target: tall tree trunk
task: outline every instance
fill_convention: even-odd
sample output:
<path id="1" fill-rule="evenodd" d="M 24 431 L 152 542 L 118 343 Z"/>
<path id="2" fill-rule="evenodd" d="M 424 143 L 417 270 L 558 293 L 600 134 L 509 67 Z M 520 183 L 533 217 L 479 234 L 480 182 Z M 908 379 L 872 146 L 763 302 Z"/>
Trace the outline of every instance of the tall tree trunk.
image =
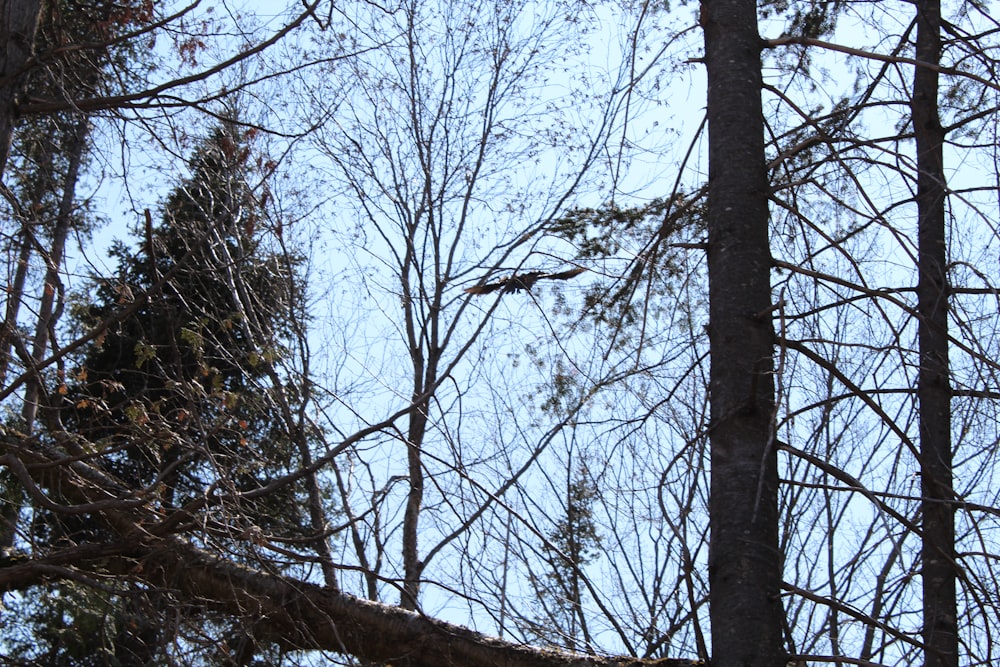
<path id="1" fill-rule="evenodd" d="M 949 293 L 946 264 L 945 205 L 946 190 L 943 163 L 944 132 L 938 116 L 938 75 L 935 68 L 917 65 L 915 69 L 911 105 L 917 155 L 918 253 L 918 294 L 920 362 L 918 388 L 923 510 L 922 568 L 925 662 L 929 667 L 958 667 L 958 656 L 953 492 L 952 487 L 951 399 L 949 375 L 948 326 Z M 939 65 L 941 17 L 939 0 L 921 0 L 917 5 L 916 60 L 933 66 Z"/>
<path id="2" fill-rule="evenodd" d="M 407 435 L 407 452 L 409 487 L 403 523 L 402 548 L 404 579 L 400 602 L 401 608 L 413 610 L 417 609 L 420 585 L 423 568 L 418 549 L 419 521 L 423 503 L 423 489 L 424 481 L 422 453 L 428 422 L 429 400 L 425 399 L 417 403 L 410 414 Z M 424 375 L 415 375 L 415 385 L 414 400 L 426 391 L 427 387 L 433 386 L 436 380 L 436 360 L 430 360 L 431 370 Z M 419 368 L 423 369 L 421 364 L 415 364 Z"/>
<path id="3" fill-rule="evenodd" d="M 403 545 L 404 579 L 400 602 L 401 608 L 415 610 L 419 593 L 420 565 L 418 546 L 418 526 L 423 497 L 423 475 L 420 451 L 421 451 L 422 433 L 425 429 L 426 415 L 416 413 L 426 409 L 426 405 L 422 404 L 415 409 L 415 414 L 411 418 L 410 439 L 407 444 L 408 476 L 410 484 L 404 517 L 403 532 Z M 418 431 L 419 435 L 414 439 Z"/>
<path id="4" fill-rule="evenodd" d="M 41 5 L 40 0 L 0 0 L 0 77 L 0 183 L 4 174 L 17 116 L 16 99 L 24 81 L 25 67 L 33 52 Z M 15 270 L 15 278 L 8 298 L 3 329 L 0 333 L 0 387 L 5 383 L 14 338 L 17 334 L 15 329 L 31 252 L 30 230 L 24 228 L 19 240 L 18 264 Z"/>
<path id="5" fill-rule="evenodd" d="M 777 463 L 774 422 L 773 348 L 775 341 L 771 309 L 768 191 L 763 139 L 761 41 L 757 31 L 756 3 L 751 0 L 702 0 L 701 17 L 705 35 L 705 62 L 708 74 L 708 126 L 709 130 L 708 259 L 710 315 L 711 476 L 709 581 L 711 598 L 712 658 L 713 667 L 773 667 L 784 664 L 780 591 L 782 559 L 778 547 L 777 496 Z"/>
<path id="6" fill-rule="evenodd" d="M 76 190 L 81 165 L 86 148 L 89 131 L 89 122 L 85 116 L 79 116 L 67 131 L 68 146 L 66 150 L 68 162 L 59 208 L 52 234 L 51 245 L 45 258 L 47 270 L 39 307 L 31 353 L 32 366 L 39 364 L 43 359 L 50 340 L 50 333 L 58 316 L 56 307 L 59 302 L 57 295 L 62 289 L 60 272 L 67 236 L 72 223 L 74 208 L 76 204 Z M 27 380 L 22 415 L 28 433 L 32 433 L 39 406 L 42 390 L 41 376 L 34 374 Z"/>
<path id="7" fill-rule="evenodd" d="M 42 0 L 0 0 L 0 181 L 2 183 L 17 115 L 16 99 L 24 80 L 25 68 L 33 52 Z M 17 252 L 18 262 L 13 283 L 9 292 L 4 321 L 0 333 L 0 386 L 5 386 L 11 351 L 17 335 L 16 324 L 31 253 L 31 242 L 28 228 L 22 228 Z M 5 501 L 0 516 L 0 548 L 4 553 L 12 547 L 16 532 L 16 524 L 20 506 L 20 484 L 11 478 L 3 481 L 2 488 Z"/>
<path id="8" fill-rule="evenodd" d="M 417 610 L 421 578 L 424 566 L 419 555 L 419 522 L 423 505 L 424 487 L 423 450 L 425 442 L 431 400 L 424 394 L 436 385 L 441 350 L 437 345 L 437 324 L 432 314 L 430 321 L 420 321 L 416 304 L 421 297 L 419 292 L 410 281 L 410 270 L 416 270 L 412 252 L 408 250 L 404 260 L 403 287 L 407 342 L 410 352 L 413 371 L 413 396 L 414 405 L 409 414 L 406 443 L 409 489 L 404 512 L 402 532 L 402 551 L 404 578 L 399 604 L 403 609 Z M 415 247 L 415 243 L 411 241 L 407 248 Z M 437 286 L 435 296 L 439 294 L 441 286 Z"/>
<path id="9" fill-rule="evenodd" d="M 24 70 L 33 51 L 41 4 L 41 0 L 0 0 L 0 52 L 0 177 L 4 173 L 16 118 L 16 98 L 23 82 Z"/>

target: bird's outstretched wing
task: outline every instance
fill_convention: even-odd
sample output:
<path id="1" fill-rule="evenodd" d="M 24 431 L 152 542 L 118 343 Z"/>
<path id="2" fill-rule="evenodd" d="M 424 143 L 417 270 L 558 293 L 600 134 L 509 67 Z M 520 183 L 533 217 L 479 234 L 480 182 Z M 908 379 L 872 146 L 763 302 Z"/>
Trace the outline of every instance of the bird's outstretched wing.
<path id="1" fill-rule="evenodd" d="M 473 286 L 465 289 L 464 292 L 476 295 L 483 295 L 491 293 L 503 287 L 504 281 L 495 283 Z"/>
<path id="2" fill-rule="evenodd" d="M 566 280 L 577 276 L 586 271 L 586 269 L 581 267 L 576 268 L 561 272 L 542 275 L 541 278 L 551 279 Z"/>
<path id="3" fill-rule="evenodd" d="M 578 267 L 567 271 L 552 273 L 547 273 L 536 271 L 511 275 L 496 282 L 470 287 L 463 290 L 467 293 L 478 295 L 488 294 L 501 289 L 503 293 L 514 293 L 522 291 L 529 291 L 539 279 L 549 279 L 566 280 L 583 273 L 586 269 Z"/>

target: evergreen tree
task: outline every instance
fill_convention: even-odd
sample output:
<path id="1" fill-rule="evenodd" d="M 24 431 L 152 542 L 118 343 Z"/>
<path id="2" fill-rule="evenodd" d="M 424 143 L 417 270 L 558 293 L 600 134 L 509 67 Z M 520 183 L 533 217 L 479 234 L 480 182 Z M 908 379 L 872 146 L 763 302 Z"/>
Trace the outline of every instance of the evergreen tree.
<path id="1" fill-rule="evenodd" d="M 529 630 L 543 641 L 556 646 L 567 646 L 571 649 L 593 651 L 592 639 L 583 607 L 587 583 L 582 569 L 600 556 L 601 538 L 594 516 L 593 507 L 599 491 L 586 463 L 576 464 L 567 483 L 564 515 L 556 521 L 543 548 L 547 570 L 542 577 L 532 578 L 542 614 Z"/>
<path id="2" fill-rule="evenodd" d="M 289 471 L 295 459 L 295 434 L 290 433 L 287 407 L 302 401 L 293 381 L 282 381 L 277 368 L 297 321 L 290 304 L 300 303 L 301 290 L 294 277 L 296 260 L 266 250 L 263 232 L 263 210 L 248 183 L 249 137 L 229 120 L 213 132 L 191 159 L 191 175 L 168 196 L 161 223 L 155 227 L 147 214 L 142 246 L 135 253 L 119 242 L 111 252 L 118 261 L 117 279 L 96 282 L 93 302 L 74 313 L 80 325 L 90 328 L 114 317 L 118 320 L 84 352 L 55 421 L 83 437 L 81 453 L 101 458 L 103 468 L 130 486 L 155 487 L 165 515 L 219 488 L 235 497 Z M 40 640 L 49 644 L 44 664 L 142 664 L 163 660 L 165 648 L 184 629 L 164 611 L 173 604 L 168 593 L 130 584 L 110 595 L 74 589 L 46 590 L 40 597 L 61 602 L 33 607 Z M 220 519 L 214 534 L 221 541 L 252 530 L 268 534 L 302 536 L 298 489 L 291 486 L 258 502 L 238 501 L 242 523 L 233 526 Z M 45 514 L 36 524 L 36 537 L 50 543 L 80 543 L 113 538 L 92 516 Z M 80 651 L 57 639 L 68 618 L 75 626 L 87 622 L 96 628 Z M 224 623 L 217 628 L 217 636 L 243 637 L 247 634 Z M 198 626 L 211 619 L 203 609 L 187 609 L 183 616 L 198 617 Z M 74 652 L 105 657 L 75 661 Z M 249 660 L 256 649 L 243 652 Z"/>
<path id="3" fill-rule="evenodd" d="M 293 261 L 264 250 L 258 228 L 262 213 L 244 177 L 249 151 L 234 123 L 217 129 L 192 160 L 192 174 L 167 200 L 162 224 L 154 229 L 148 219 L 143 249 L 133 254 L 120 244 L 112 251 L 119 261 L 118 280 L 98 283 L 96 302 L 81 312 L 82 322 L 95 326 L 138 298 L 146 300 L 88 351 L 78 372 L 79 384 L 68 403 L 69 419 L 108 454 L 110 468 L 133 483 L 149 483 L 159 475 L 165 476 L 164 502 L 168 506 L 202 490 L 213 480 L 204 467 L 208 465 L 242 489 L 250 488 L 271 471 L 285 469 L 291 452 L 284 424 L 270 401 L 274 388 L 266 386 L 291 332 L 290 305 L 298 300 Z M 295 392 L 287 383 L 282 389 Z"/>
<path id="4" fill-rule="evenodd" d="M 77 191 L 81 176 L 87 170 L 90 154 L 91 115 L 77 107 L 44 115 L 29 115 L 18 119 L 11 154 L 4 176 L 9 189 L 10 237 L 8 260 L 12 268 L 0 336 L 0 386 L 6 382 L 10 372 L 28 371 L 19 416 L 11 425 L 31 435 L 39 406 L 47 401 L 44 385 L 51 380 L 52 369 L 38 371 L 43 357 L 59 348 L 53 337 L 65 303 L 61 275 L 63 259 L 75 231 L 85 236 L 93 222 L 87 201 L 82 201 Z M 38 65 L 27 70 L 26 87 L 33 97 L 72 100 L 87 99 L 107 88 L 110 81 L 121 80 L 120 71 L 126 61 L 135 72 L 140 69 L 131 45 L 115 43 L 118 36 L 151 20 L 147 13 L 129 3 L 96 2 L 83 4 L 69 0 L 58 0 L 43 7 L 34 39 Z M 0 550 L 12 551 L 24 498 L 20 484 L 8 474 L 0 473 L 0 496 L 6 500 L 0 509 Z"/>

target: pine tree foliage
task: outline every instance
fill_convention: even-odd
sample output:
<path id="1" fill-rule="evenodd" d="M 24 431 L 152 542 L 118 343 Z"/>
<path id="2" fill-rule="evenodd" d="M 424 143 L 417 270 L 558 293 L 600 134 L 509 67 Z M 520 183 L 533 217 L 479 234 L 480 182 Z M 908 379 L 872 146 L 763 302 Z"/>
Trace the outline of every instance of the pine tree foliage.
<path id="1" fill-rule="evenodd" d="M 243 176 L 249 151 L 232 126 L 217 130 L 192 159 L 191 176 L 166 200 L 162 224 L 145 229 L 146 242 L 135 255 L 120 243 L 113 251 L 119 262 L 117 278 L 98 283 L 95 303 L 77 312 L 83 326 L 96 326 L 139 298 L 142 302 L 126 318 L 102 336 L 76 369 L 77 385 L 70 390 L 64 416 L 133 483 L 148 484 L 158 478 L 166 485 L 165 500 L 172 503 L 205 490 L 205 464 L 244 487 L 263 470 L 287 467 L 290 453 L 270 393 L 284 389 L 295 398 L 295 384 L 269 388 L 268 379 L 286 353 L 296 288 L 293 260 L 266 251 L 257 229 L 261 213 Z M 204 442 L 201 450 L 190 450 L 189 442 Z M 183 459 L 189 460 L 179 469 L 174 464 Z"/>
<path id="2" fill-rule="evenodd" d="M 575 649 L 592 650 L 592 641 L 583 606 L 587 592 L 587 581 L 582 569 L 600 557 L 601 537 L 594 515 L 594 507 L 599 490 L 586 465 L 582 462 L 576 466 L 567 482 L 564 513 L 549 533 L 542 549 L 547 570 L 543 575 L 532 579 L 542 613 L 537 621 L 531 624 L 530 631 L 544 641 L 557 646 L 569 646 Z"/>
<path id="3" fill-rule="evenodd" d="M 288 357 L 287 341 L 296 321 L 301 291 L 295 273 L 295 259 L 269 251 L 265 245 L 262 211 L 245 178 L 250 151 L 234 122 L 216 130 L 191 160 L 191 174 L 165 202 L 162 223 L 154 228 L 147 222 L 144 245 L 135 254 L 120 244 L 112 251 L 119 261 L 117 278 L 98 282 L 95 302 L 77 313 L 83 326 L 96 326 L 139 298 L 142 302 L 128 317 L 104 334 L 82 359 L 65 404 L 64 417 L 103 454 L 114 471 L 135 484 L 163 483 L 163 502 L 172 505 L 190 499 L 221 479 L 245 491 L 288 468 L 292 453 L 277 399 L 300 401 L 300 390 L 292 379 L 273 387 L 280 361 Z M 281 512 L 259 519 L 280 523 Z"/>
<path id="4" fill-rule="evenodd" d="M 996 21 L 985 3 L 703 0 L 697 3 L 508 2 L 288 3 L 282 16 L 224 5 L 46 1 L 37 38 L 23 15 L 36 0 L 0 0 L 0 34 L 8 40 L 0 92 L 7 308 L 0 348 L 0 593 L 0 661 L 21 665 L 147 665 L 382 664 L 411 667 L 612 667 L 996 664 L 998 504 L 997 224 Z M 85 232 L 123 204 L 138 223 L 102 269 L 103 244 Z M 122 185 L 127 194 L 104 210 L 76 190 L 75 171 L 88 183 Z M 192 153 L 191 129 L 238 97 L 245 115 L 228 114 Z M 299 262 L 284 242 L 307 255 L 310 281 L 325 288 L 307 307 Z M 169 176 L 150 185 L 141 169 Z"/>
<path id="5" fill-rule="evenodd" d="M 696 191 L 688 194 L 677 192 L 670 197 L 654 199 L 643 205 L 621 207 L 612 203 L 597 208 L 585 207 L 572 209 L 553 223 L 552 232 L 573 244 L 582 263 L 616 263 L 609 280 L 596 281 L 586 290 L 579 312 L 599 325 L 615 330 L 618 348 L 624 346 L 642 318 L 656 312 L 662 299 L 675 300 L 677 296 L 674 287 L 689 269 L 684 260 L 685 253 L 703 244 L 705 233 L 704 191 Z"/>
<path id="6" fill-rule="evenodd" d="M 277 428 L 266 388 L 260 384 L 286 353 L 284 344 L 292 324 L 288 319 L 294 295 L 293 266 L 279 255 L 263 253 L 260 238 L 254 235 L 259 219 L 252 194 L 240 175 L 248 155 L 246 149 L 230 131 L 219 130 L 194 157 L 191 176 L 166 202 L 163 223 L 147 230 L 145 246 L 134 256 L 121 244 L 113 250 L 119 261 L 118 279 L 102 281 L 97 288 L 97 302 L 78 313 L 84 325 L 95 326 L 139 297 L 145 301 L 88 352 L 76 374 L 81 385 L 71 393 L 70 419 L 102 450 L 127 452 L 120 471 L 140 483 L 149 483 L 166 463 L 183 455 L 168 441 L 155 448 L 133 444 L 133 432 L 141 439 L 158 434 L 181 442 L 207 437 L 207 451 L 194 456 L 203 462 L 212 457 L 219 469 L 250 475 L 256 462 L 287 463 L 287 451 L 275 434 Z M 177 474 L 177 489 L 201 490 L 202 484 L 193 472 Z"/>
<path id="7" fill-rule="evenodd" d="M 48 421 L 77 433 L 83 457 L 95 458 L 123 484 L 153 490 L 164 513 L 211 495 L 219 486 L 232 493 L 251 491 L 288 472 L 298 456 L 287 408 L 301 403 L 302 393 L 294 380 L 278 370 L 289 355 L 288 340 L 293 328 L 301 325 L 296 309 L 302 298 L 294 258 L 270 250 L 266 241 L 263 209 L 248 182 L 249 139 L 235 122 L 227 122 L 215 130 L 191 158 L 190 173 L 165 202 L 161 224 L 154 226 L 147 216 L 144 241 L 136 251 L 119 242 L 111 253 L 118 261 L 117 278 L 95 282 L 92 303 L 80 303 L 73 316 L 84 330 L 116 316 L 118 320 L 85 351 L 62 391 L 62 405 L 51 409 Z M 190 631 L 212 621 L 208 610 L 191 608 L 178 620 L 170 609 L 185 609 L 168 593 L 123 581 L 124 587 L 103 591 L 77 586 L 41 588 L 34 600 L 25 603 L 48 655 L 24 649 L 46 665 L 135 664 L 166 660 L 169 643 L 179 636 L 190 647 L 204 641 Z M 283 491 L 221 511 L 209 539 L 225 543 L 233 533 L 279 534 L 287 539 L 301 537 L 303 523 L 296 485 L 287 485 Z M 41 513 L 34 524 L 35 538 L 54 546 L 114 539 L 95 517 Z M 220 650 L 218 636 L 247 637 L 231 620 L 218 619 L 209 652 Z M 93 631 L 76 637 L 81 647 L 59 639 L 67 625 L 93 624 Z M 240 524 L 227 525 L 227 516 L 239 517 Z M 249 642 L 250 655 L 265 650 Z"/>

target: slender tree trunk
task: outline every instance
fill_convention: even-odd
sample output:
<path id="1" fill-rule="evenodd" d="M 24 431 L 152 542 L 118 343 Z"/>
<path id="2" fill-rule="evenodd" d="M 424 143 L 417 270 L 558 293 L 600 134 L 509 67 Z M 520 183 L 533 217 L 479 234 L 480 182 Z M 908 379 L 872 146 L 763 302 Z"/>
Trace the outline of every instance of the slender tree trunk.
<path id="1" fill-rule="evenodd" d="M 0 0 L 0 63 L 0 177 L 4 173 L 16 118 L 16 98 L 22 84 L 25 67 L 33 51 L 41 4 L 41 0 Z"/>
<path id="2" fill-rule="evenodd" d="M 32 252 L 30 224 L 27 220 L 22 219 L 20 232 L 15 236 L 12 245 L 12 254 L 17 254 L 17 264 L 14 271 L 14 277 L 7 295 L 7 301 L 3 326 L 0 332 L 0 386 L 5 386 L 15 340 L 20 333 L 17 329 L 17 321 L 24 295 L 24 289 Z"/>
<path id="3" fill-rule="evenodd" d="M 79 117 L 71 128 L 67 128 L 69 143 L 67 150 L 68 165 L 57 217 L 52 232 L 52 240 L 46 259 L 47 270 L 39 307 L 31 353 L 32 364 L 39 364 L 43 359 L 50 339 L 50 332 L 57 318 L 56 306 L 59 302 L 56 294 L 61 291 L 60 267 L 63 258 L 67 236 L 72 223 L 74 209 L 76 202 L 76 188 L 89 130 L 89 123 L 85 117 Z M 37 414 L 42 390 L 41 377 L 36 374 L 29 378 L 26 387 L 22 415 L 26 428 L 31 434 Z"/>
<path id="4" fill-rule="evenodd" d="M 922 569 L 925 663 L 930 667 L 958 667 L 958 655 L 953 491 L 952 484 L 951 399 L 949 372 L 948 326 L 949 291 L 946 265 L 945 206 L 946 187 L 943 166 L 944 131 L 938 117 L 938 73 L 930 67 L 916 66 L 911 104 L 917 156 L 918 252 L 918 294 L 920 363 L 918 387 L 923 509 Z M 916 60 L 934 65 L 940 62 L 941 4 L 936 0 L 921 0 L 917 5 Z"/>
<path id="5" fill-rule="evenodd" d="M 417 609 L 421 577 L 424 565 L 419 556 L 419 520 L 423 505 L 424 475 L 422 454 L 428 423 L 430 400 L 426 397 L 419 399 L 437 382 L 437 369 L 441 351 L 436 345 L 436 323 L 432 321 L 420 323 L 414 302 L 421 297 L 410 282 L 409 267 L 415 266 L 412 255 L 409 250 L 404 260 L 403 287 L 407 341 L 410 352 L 413 371 L 413 398 L 415 404 L 409 415 L 407 434 L 407 463 L 409 487 L 403 519 L 402 536 L 402 551 L 404 578 L 400 601 L 401 608 L 413 610 Z M 408 247 L 416 245 L 411 242 Z"/>
<path id="6" fill-rule="evenodd" d="M 89 126 L 86 117 L 79 117 L 73 126 L 68 128 L 67 154 L 68 166 L 63 185 L 63 192 L 52 233 L 51 245 L 45 257 L 47 268 L 43 290 L 39 303 L 28 370 L 32 370 L 44 357 L 58 313 L 60 302 L 57 295 L 61 288 L 59 271 L 72 218 L 76 189 Z M 24 220 L 18 252 L 18 263 L 8 301 L 0 341 L 0 387 L 5 383 L 12 349 L 18 336 L 17 323 L 23 296 L 34 240 L 29 222 Z M 16 538 L 21 496 L 20 483 L 11 477 L 4 484 L 5 501 L 0 509 L 0 550 L 11 550 Z M 32 434 L 42 392 L 42 380 L 37 374 L 29 374 L 25 386 L 25 393 L 22 410 L 25 431 Z"/>
<path id="7" fill-rule="evenodd" d="M 33 52 L 41 4 L 41 0 L 0 0 L 0 183 L 2 183 L 17 116 L 16 101 L 24 80 L 25 68 Z M 22 227 L 14 280 L 8 293 L 4 320 L 0 334 L 0 386 L 5 386 L 12 348 L 18 335 L 16 325 L 32 250 L 29 228 Z M 0 552 L 6 553 L 13 546 L 20 507 L 20 484 L 11 477 L 2 482 L 4 500 L 0 515 Z"/>
<path id="8" fill-rule="evenodd" d="M 16 98 L 24 79 L 23 71 L 33 51 L 41 4 L 39 0 L 0 0 L 0 182 L 4 174 L 17 115 Z M 13 287 L 8 297 L 3 330 L 0 334 L 0 387 L 5 383 L 13 340 L 16 335 L 15 326 L 31 251 L 29 235 L 26 230 L 21 236 L 18 262 Z"/>
<path id="9" fill-rule="evenodd" d="M 416 405 L 410 414 L 407 447 L 409 489 L 403 523 L 403 549 L 404 579 L 400 605 L 405 609 L 415 610 L 417 606 L 423 565 L 420 560 L 418 546 L 419 528 L 419 519 L 423 501 L 423 487 L 424 479 L 422 458 L 421 454 L 426 433 L 429 405 L 429 401 L 425 400 Z M 423 377 L 417 385 L 417 391 L 423 394 L 423 388 L 431 384 L 422 384 Z"/>
<path id="10" fill-rule="evenodd" d="M 778 546 L 777 495 L 777 462 L 774 423 L 773 347 L 775 340 L 771 310 L 768 192 L 763 139 L 761 41 L 757 31 L 756 3 L 751 0 L 702 0 L 701 15 L 705 36 L 705 62 L 708 74 L 709 179 L 708 209 L 709 247 L 711 450 L 710 545 L 709 568 L 713 667 L 775 667 L 784 663 L 780 590 L 782 560 Z"/>

